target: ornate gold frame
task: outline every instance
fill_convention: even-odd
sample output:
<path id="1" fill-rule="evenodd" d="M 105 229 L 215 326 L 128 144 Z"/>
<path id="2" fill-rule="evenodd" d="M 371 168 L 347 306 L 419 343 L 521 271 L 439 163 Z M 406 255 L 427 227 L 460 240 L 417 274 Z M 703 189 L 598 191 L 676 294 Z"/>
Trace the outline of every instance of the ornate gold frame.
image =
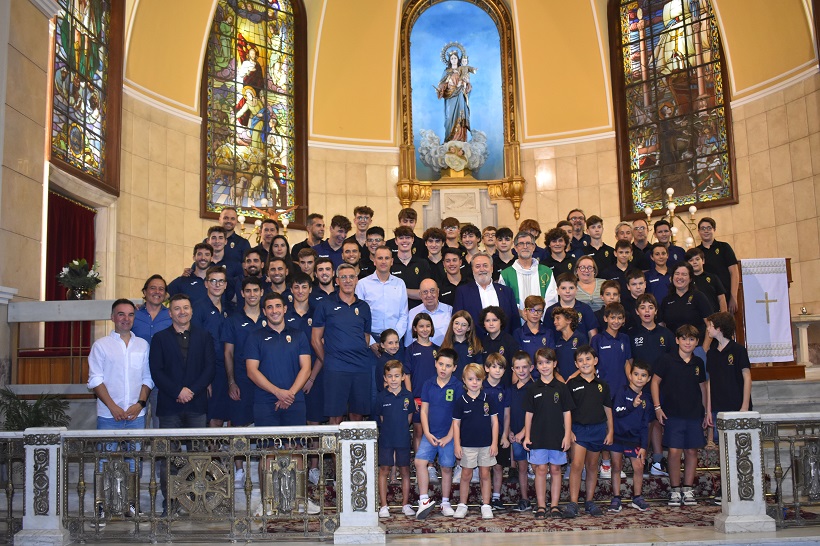
<path id="1" fill-rule="evenodd" d="M 401 22 L 400 76 L 402 138 L 400 147 L 399 178 L 395 189 L 403 207 L 408 207 L 414 202 L 426 202 L 430 200 L 433 189 L 458 188 L 486 188 L 492 200 L 507 199 L 512 203 L 516 220 L 520 218 L 520 207 L 524 192 L 525 180 L 521 175 L 520 154 L 520 143 L 517 139 L 515 100 L 517 89 L 514 73 L 515 65 L 514 34 L 510 15 L 502 0 L 466 0 L 487 12 L 498 28 L 500 37 L 503 96 L 505 178 L 498 180 L 477 180 L 461 177 L 444 177 L 437 181 L 420 181 L 416 179 L 415 158 L 415 148 L 413 144 L 412 111 L 410 64 L 410 32 L 418 17 L 429 7 L 445 0 L 409 0 L 404 9 Z"/>

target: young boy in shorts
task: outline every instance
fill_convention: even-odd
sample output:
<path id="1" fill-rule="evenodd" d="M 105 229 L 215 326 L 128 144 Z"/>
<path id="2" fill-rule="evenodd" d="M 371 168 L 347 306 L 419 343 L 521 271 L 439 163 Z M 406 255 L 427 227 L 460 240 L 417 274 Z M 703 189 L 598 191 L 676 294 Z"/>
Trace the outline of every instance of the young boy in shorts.
<path id="1" fill-rule="evenodd" d="M 631 506 L 642 512 L 650 508 L 642 496 L 643 471 L 646 459 L 649 422 L 653 412 L 651 402 L 647 403 L 643 396 L 643 389 L 649 381 L 651 373 L 651 367 L 646 361 L 636 360 L 632 363 L 629 378 L 629 384 L 621 387 L 614 393 L 613 402 L 614 441 L 611 447 L 612 465 L 612 487 L 613 495 L 608 512 L 621 512 L 620 484 L 624 457 L 629 457 L 632 464 L 633 474 L 633 493 Z"/>
<path id="2" fill-rule="evenodd" d="M 573 436 L 571 469 L 569 484 L 570 502 L 563 513 L 570 518 L 578 516 L 578 501 L 583 468 L 586 468 L 585 493 L 585 511 L 591 516 L 602 516 L 603 512 L 593 499 L 597 483 L 599 453 L 607 446 L 611 445 L 613 441 L 612 401 L 608 385 L 597 377 L 595 368 L 598 360 L 596 352 L 588 345 L 584 345 L 576 350 L 576 365 L 580 373 L 566 382 L 575 406 L 572 412 L 572 428 Z"/>
<path id="3" fill-rule="evenodd" d="M 671 490 L 668 506 L 692 506 L 697 504 L 693 490 L 697 461 L 697 451 L 705 445 L 704 429 L 711 424 L 711 417 L 706 411 L 708 403 L 704 362 L 693 354 L 698 344 L 698 329 L 691 325 L 682 325 L 675 332 L 678 350 L 664 356 L 656 364 L 651 386 L 653 400 L 663 401 L 663 405 L 657 402 L 654 407 L 657 420 L 664 427 L 663 442 L 669 449 L 669 475 Z M 681 486 L 681 458 L 682 454 L 684 458 L 683 486 Z"/>
<path id="4" fill-rule="evenodd" d="M 539 519 L 547 517 L 546 504 L 546 480 L 548 467 L 551 475 L 550 508 L 550 516 L 557 518 L 565 517 L 564 512 L 558 506 L 562 484 L 561 475 L 561 466 L 567 462 L 566 452 L 572 444 L 572 422 L 571 411 L 575 406 L 567 386 L 556 378 L 557 359 L 554 349 L 543 348 L 536 351 L 536 360 L 540 378 L 531 382 L 524 397 L 525 421 L 524 437 L 522 443 L 523 448 L 529 451 L 529 461 L 534 467 L 537 504 L 534 516 Z"/>
<path id="5" fill-rule="evenodd" d="M 485 358 L 484 367 L 486 375 L 482 385 L 484 392 L 493 399 L 499 410 L 499 426 L 498 447 L 496 457 L 496 463 L 493 467 L 492 490 L 492 499 L 490 504 L 493 511 L 504 510 L 504 505 L 500 498 L 500 494 L 503 477 L 503 468 L 511 465 L 509 436 L 510 426 L 509 409 L 505 395 L 508 386 L 504 386 L 503 379 L 506 372 L 507 364 L 505 357 L 498 353 L 491 353 Z"/>
<path id="6" fill-rule="evenodd" d="M 459 358 L 454 349 L 439 349 L 436 361 L 436 376 L 427 380 L 422 388 L 420 416 L 423 433 L 415 459 L 419 497 L 419 505 L 416 515 L 416 519 L 426 519 L 436 503 L 428 497 L 429 475 L 427 469 L 428 463 L 438 458 L 442 476 L 441 482 L 442 492 L 441 510 L 444 516 L 453 516 L 455 512 L 449 501 L 452 484 L 452 474 L 455 463 L 453 436 L 453 412 L 455 400 L 463 394 L 462 382 L 452 376 Z"/>
<path id="7" fill-rule="evenodd" d="M 464 391 L 461 396 L 456 399 L 453 412 L 454 447 L 455 455 L 461 459 L 462 473 L 459 490 L 459 503 L 454 514 L 454 518 L 464 518 L 468 511 L 467 505 L 472 469 L 477 468 L 480 474 L 481 506 L 481 515 L 483 519 L 493 519 L 493 509 L 490 504 L 491 480 L 491 468 L 496 465 L 499 430 L 498 416 L 502 407 L 495 397 L 482 388 L 485 373 L 480 364 L 471 363 L 465 366 L 463 373 Z"/>
<path id="8" fill-rule="evenodd" d="M 628 336 L 621 331 L 625 321 L 625 314 L 623 306 L 619 303 L 609 303 L 604 309 L 604 320 L 607 328 L 594 337 L 590 344 L 598 356 L 597 370 L 599 378 L 608 384 L 611 393 L 615 393 L 628 383 L 628 376 L 632 361 L 631 347 Z M 610 479 L 612 475 L 611 461 L 608 450 L 603 450 L 599 477 L 603 479 Z"/>
<path id="9" fill-rule="evenodd" d="M 387 387 L 378 393 L 373 416 L 379 426 L 378 456 L 379 460 L 379 493 L 381 507 L 379 511 L 379 518 L 390 518 L 387 500 L 388 477 L 393 466 L 398 467 L 402 480 L 402 510 L 405 515 L 412 516 L 416 513 L 409 504 L 410 474 L 410 436 L 408 429 L 415 407 L 412 395 L 404 386 L 404 374 L 402 361 L 390 360 L 384 364 L 384 377 Z"/>
<path id="10" fill-rule="evenodd" d="M 669 329 L 656 323 L 656 319 L 658 307 L 656 298 L 651 294 L 641 294 L 636 300 L 636 316 L 639 324 L 628 331 L 633 359 L 647 361 L 653 369 L 657 362 L 665 355 L 677 347 L 673 341 L 674 335 Z M 658 423 L 653 413 L 650 422 L 650 440 L 652 451 L 652 459 L 650 471 L 652 476 L 668 476 L 667 469 L 667 459 L 663 456 L 662 439 L 663 427 Z M 653 399 L 650 392 L 645 394 L 645 400 L 653 405 L 661 405 L 662 401 Z"/>
<path id="11" fill-rule="evenodd" d="M 531 504 L 529 498 L 527 450 L 523 447 L 522 443 L 525 437 L 525 418 L 524 401 L 527 391 L 533 380 L 532 372 L 533 368 L 531 356 L 524 350 L 519 350 L 512 356 L 513 383 L 507 390 L 506 398 L 509 411 L 510 430 L 509 437 L 514 464 L 511 463 L 511 468 L 517 468 L 520 491 L 520 498 L 517 505 L 513 510 L 519 512 L 531 510 Z"/>

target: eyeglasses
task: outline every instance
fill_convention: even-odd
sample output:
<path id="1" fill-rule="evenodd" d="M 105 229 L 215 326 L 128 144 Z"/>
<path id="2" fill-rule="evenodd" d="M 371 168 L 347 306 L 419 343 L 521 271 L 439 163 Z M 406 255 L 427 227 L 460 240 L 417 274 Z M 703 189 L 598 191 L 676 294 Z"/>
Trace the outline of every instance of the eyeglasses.
<path id="1" fill-rule="evenodd" d="M 527 247 L 531 247 L 534 246 L 534 243 L 530 242 L 520 242 L 522 241 L 515 243 L 515 246 L 527 248 Z"/>
<path id="2" fill-rule="evenodd" d="M 356 216 L 356 220 L 359 221 L 366 221 L 370 220 L 370 216 Z"/>
<path id="3" fill-rule="evenodd" d="M 577 266 L 577 270 L 579 271 L 583 271 L 587 272 L 590 271 L 594 271 L 594 266 L 590 266 Z"/>
<path id="4" fill-rule="evenodd" d="M 342 281 L 349 281 L 357 279 L 357 276 L 355 275 L 345 275 L 341 276 L 338 276 L 337 278 Z"/>
<path id="5" fill-rule="evenodd" d="M 699 227 L 698 226 L 698 230 L 703 231 L 712 231 L 714 228 L 710 225 L 706 224 L 708 225 L 703 225 Z"/>
<path id="6" fill-rule="evenodd" d="M 543 308 L 526 308 L 525 310 L 531 313 L 536 314 L 543 314 L 544 310 Z"/>
<path id="7" fill-rule="evenodd" d="M 436 295 L 437 293 L 437 289 L 427 289 L 429 290 L 420 291 L 419 293 L 421 296 Z"/>
<path id="8" fill-rule="evenodd" d="M 584 220 L 584 217 L 580 216 L 573 216 L 568 219 L 571 221 Z"/>
<path id="9" fill-rule="evenodd" d="M 443 229 L 447 231 L 457 230 L 458 228 L 458 226 L 448 226 Z"/>
<path id="10" fill-rule="evenodd" d="M 209 279 L 208 282 L 213 285 L 218 286 L 220 286 L 225 284 L 228 282 L 224 279 Z"/>
<path id="11" fill-rule="evenodd" d="M 369 238 L 367 240 L 366 238 L 366 243 L 370 244 L 379 243 L 383 242 L 385 240 L 381 238 L 374 238 L 376 239 Z"/>
<path id="12" fill-rule="evenodd" d="M 631 228 L 634 231 L 646 231 L 646 227 L 644 226 L 636 226 Z"/>

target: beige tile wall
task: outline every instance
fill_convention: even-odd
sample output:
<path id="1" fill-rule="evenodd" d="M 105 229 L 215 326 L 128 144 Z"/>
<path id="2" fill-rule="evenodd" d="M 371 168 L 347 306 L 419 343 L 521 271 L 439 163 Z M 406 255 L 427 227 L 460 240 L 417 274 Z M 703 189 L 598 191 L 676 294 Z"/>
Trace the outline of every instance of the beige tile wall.
<path id="1" fill-rule="evenodd" d="M 9 31 L 7 81 L 0 82 L 6 89 L 4 139 L 0 225 L 0 270 L 0 285 L 18 288 L 17 300 L 36 300 L 40 298 L 41 289 L 40 276 L 42 241 L 41 227 L 44 220 L 43 201 L 44 155 L 45 143 L 48 52 L 48 19 L 29 1 L 13 1 L 11 5 Z"/>
<path id="2" fill-rule="evenodd" d="M 125 94 L 123 101 L 122 123 L 121 192 L 118 203 L 117 226 L 117 293 L 139 298 L 145 278 L 155 273 L 161 274 L 169 281 L 181 274 L 183 268 L 190 265 L 193 245 L 202 240 L 211 222 L 199 218 L 200 186 L 200 125 L 168 113 Z"/>

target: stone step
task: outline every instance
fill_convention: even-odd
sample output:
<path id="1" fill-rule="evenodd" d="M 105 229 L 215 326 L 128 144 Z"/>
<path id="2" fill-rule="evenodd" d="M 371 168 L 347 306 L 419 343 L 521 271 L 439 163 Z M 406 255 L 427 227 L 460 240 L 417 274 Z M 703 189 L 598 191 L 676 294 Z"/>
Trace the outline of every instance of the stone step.
<path id="1" fill-rule="evenodd" d="M 752 382 L 752 393 L 751 397 L 754 410 L 763 413 L 778 413 L 803 412 L 809 407 L 820 402 L 820 381 L 804 380 L 758 381 Z"/>

